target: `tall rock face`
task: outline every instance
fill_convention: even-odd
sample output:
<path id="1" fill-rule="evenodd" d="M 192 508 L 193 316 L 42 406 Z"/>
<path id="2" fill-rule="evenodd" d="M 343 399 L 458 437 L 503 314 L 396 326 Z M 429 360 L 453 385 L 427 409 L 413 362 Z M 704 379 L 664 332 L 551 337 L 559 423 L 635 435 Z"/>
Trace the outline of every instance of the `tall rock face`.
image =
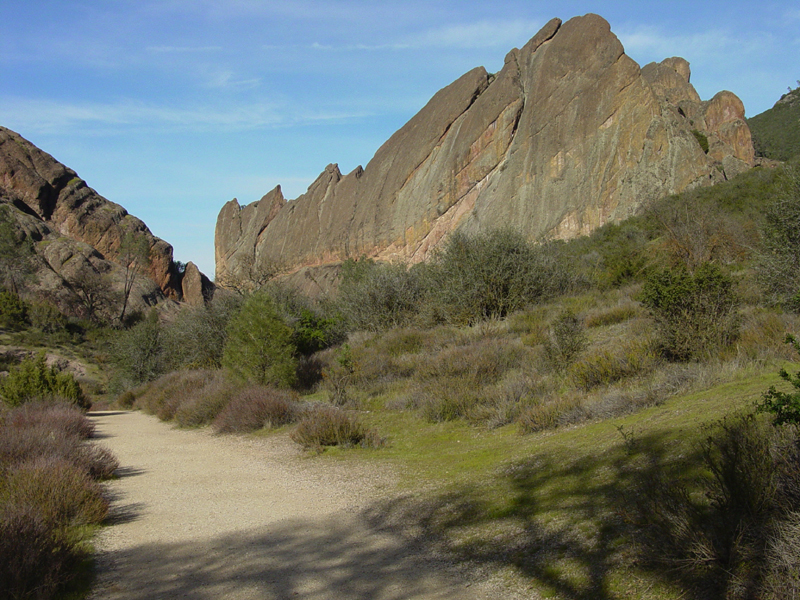
<path id="1" fill-rule="evenodd" d="M 708 185 L 750 167 L 755 159 L 741 101 L 727 91 L 704 103 L 689 82 L 690 66 L 684 59 L 672 58 L 640 68 L 627 54 L 605 20 L 592 14 L 563 23 L 554 18 L 521 49 L 511 50 L 500 73 L 493 75 L 478 67 L 437 93 L 428 104 L 379 149 L 368 165 L 343 176 L 336 165 L 329 165 L 303 196 L 286 203 L 278 187 L 256 203 L 241 208 L 236 200 L 227 203 L 219 214 L 216 231 L 217 281 L 238 275 L 255 264 L 282 264 L 295 271 L 332 264 L 361 255 L 387 260 L 421 261 L 455 228 L 473 231 L 511 225 L 532 238 L 568 238 L 587 233 L 607 222 L 623 220 L 652 200 L 696 186 Z M 708 141 L 707 153 L 700 140 Z"/>
<path id="2" fill-rule="evenodd" d="M 20 235 L 33 241 L 36 253 L 39 288 L 57 302 L 69 286 L 66 281 L 77 272 L 87 268 L 102 274 L 118 274 L 124 268 L 120 264 L 120 246 L 126 237 L 144 241 L 148 255 L 145 276 L 135 290 L 149 305 L 165 297 L 177 300 L 182 296 L 181 278 L 173 263 L 172 247 L 166 242 L 154 236 L 142 221 L 131 215 L 122 207 L 105 199 L 88 186 L 76 173 L 11 130 L 0 126 L 0 203 L 14 219 L 16 229 Z"/>

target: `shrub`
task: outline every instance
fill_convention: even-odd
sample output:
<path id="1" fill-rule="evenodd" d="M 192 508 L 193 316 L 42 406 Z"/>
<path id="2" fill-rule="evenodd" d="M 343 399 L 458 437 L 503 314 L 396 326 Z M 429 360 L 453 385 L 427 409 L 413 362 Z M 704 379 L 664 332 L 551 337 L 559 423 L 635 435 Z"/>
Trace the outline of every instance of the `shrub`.
<path id="1" fill-rule="evenodd" d="M 162 376 L 135 391 L 137 405 L 162 420 L 167 421 L 174 420 L 180 410 L 184 426 L 198 425 L 210 422 L 216 415 L 235 390 L 236 386 L 226 379 L 223 373 L 216 371 L 198 369 L 194 370 L 176 371 Z M 196 408 L 198 416 L 191 416 Z"/>
<path id="2" fill-rule="evenodd" d="M 297 362 L 295 356 L 296 349 L 292 341 L 293 331 L 281 318 L 272 299 L 265 292 L 258 292 L 248 298 L 237 315 L 230 322 L 222 362 L 224 367 L 240 380 L 261 385 L 273 385 L 279 387 L 288 387 L 295 382 Z"/>
<path id="3" fill-rule="evenodd" d="M 45 396 L 56 396 L 85 409 L 89 408 L 91 404 L 72 374 L 60 371 L 54 367 L 47 367 L 45 359 L 45 355 L 42 351 L 36 357 L 23 360 L 19 365 L 11 369 L 7 377 L 0 382 L 0 394 L 7 405 L 12 406 L 18 406 L 33 399 Z"/>
<path id="4" fill-rule="evenodd" d="M 34 302 L 29 305 L 28 312 L 28 319 L 32 327 L 46 334 L 54 334 L 66 330 L 68 322 L 66 317 L 53 305 L 47 302 Z"/>
<path id="5" fill-rule="evenodd" d="M 702 132 L 693 128 L 691 132 L 697 141 L 704 153 L 708 155 L 709 149 L 709 144 L 707 136 Z"/>
<path id="6" fill-rule="evenodd" d="M 262 386 L 251 386 L 238 392 L 214 420 L 213 427 L 219 433 L 241 433 L 259 430 L 263 428 L 273 428 L 292 423 L 297 419 L 299 412 L 297 403 L 285 392 Z"/>
<path id="7" fill-rule="evenodd" d="M 336 306 L 347 321 L 351 329 L 377 331 L 410 324 L 417 318 L 425 292 L 424 283 L 420 275 L 424 267 L 410 269 L 401 264 L 380 264 L 368 259 L 354 260 L 350 259 L 343 264 Z"/>
<path id="8" fill-rule="evenodd" d="M 541 399 L 534 402 L 522 411 L 517 420 L 521 433 L 526 434 L 554 428 L 560 425 L 565 415 L 581 407 L 581 399 L 570 397 L 561 397 L 553 399 Z"/>
<path id="9" fill-rule="evenodd" d="M 8 329 L 19 329 L 25 326 L 26 320 L 27 306 L 17 294 L 6 291 L 0 291 L 0 327 Z"/>
<path id="10" fill-rule="evenodd" d="M 624 379 L 645 373 L 653 368 L 657 362 L 657 358 L 648 343 L 640 343 L 634 342 L 623 345 L 613 353 L 607 350 L 598 351 L 586 356 L 572 365 L 568 370 L 576 385 L 586 391 L 602 385 L 609 385 Z"/>
<path id="11" fill-rule="evenodd" d="M 173 419 L 181 427 L 197 427 L 209 424 L 223 411 L 239 388 L 239 386 L 231 382 L 223 371 L 206 371 L 194 389 L 183 389 L 171 399 L 171 403 L 176 406 Z"/>
<path id="12" fill-rule="evenodd" d="M 523 235 L 510 229 L 502 229 L 470 236 L 458 231 L 448 237 L 443 250 L 435 259 L 431 268 L 431 300 L 448 322 L 459 324 L 474 323 L 483 319 L 502 318 L 538 300 L 567 290 L 572 284 L 572 277 L 560 262 L 559 246 L 555 244 L 536 246 L 526 240 Z"/>
<path id="13" fill-rule="evenodd" d="M 770 584 L 770 574 L 780 567 L 769 563 L 770 552 L 786 542 L 782 532 L 793 524 L 800 502 L 800 440 L 795 428 L 777 429 L 749 414 L 729 418 L 709 426 L 698 451 L 704 470 L 694 483 L 676 481 L 674 474 L 662 464 L 645 475 L 638 484 L 639 515 L 652 564 L 670 569 L 684 586 L 692 588 L 702 597 L 731 598 L 761 598 Z M 787 557 L 796 564 L 798 559 L 796 555 Z"/>
<path id="14" fill-rule="evenodd" d="M 782 368 L 779 372 L 780 377 L 791 385 L 796 390 L 792 393 L 779 391 L 773 386 L 763 395 L 762 400 L 758 407 L 758 411 L 772 413 L 774 417 L 774 424 L 779 425 L 787 423 L 800 424 L 800 371 L 793 376 Z M 791 344 L 798 353 L 800 353 L 800 344 L 793 335 L 787 335 L 786 343 Z"/>
<path id="15" fill-rule="evenodd" d="M 550 327 L 549 334 L 544 346 L 546 356 L 552 368 L 559 371 L 567 368 L 573 361 L 586 347 L 588 343 L 586 336 L 584 323 L 571 310 L 564 310 L 555 320 Z"/>
<path id="16" fill-rule="evenodd" d="M 333 359 L 327 367 L 323 370 L 322 375 L 325 389 L 328 391 L 330 403 L 341 407 L 349 402 L 348 388 L 355 380 L 359 367 L 358 363 L 355 359 L 351 348 L 348 344 L 344 344 L 334 355 Z"/>
<path id="17" fill-rule="evenodd" d="M 757 268 L 760 280 L 765 289 L 770 300 L 783 305 L 790 310 L 800 313 L 800 166 L 794 166 L 785 168 L 782 184 L 777 194 L 777 198 L 767 210 L 762 228 L 763 247 L 759 254 Z"/>
<path id="18" fill-rule="evenodd" d="M 77 407 L 63 402 L 42 400 L 44 401 L 33 401 L 20 406 L 6 413 L 1 421 L 0 427 L 22 429 L 40 427 L 46 427 L 53 431 L 61 431 L 69 435 L 74 435 L 81 439 L 88 439 L 93 435 L 95 427 L 92 421 L 81 411 Z"/>
<path id="19" fill-rule="evenodd" d="M 692 274 L 684 267 L 663 270 L 652 274 L 646 281 L 639 299 L 645 307 L 649 309 L 658 326 L 663 350 L 668 357 L 679 360 L 697 358 L 706 353 L 729 343 L 736 337 L 739 324 L 736 311 L 738 303 L 733 290 L 733 281 L 714 264 L 704 263 Z"/>
<path id="20" fill-rule="evenodd" d="M 292 440 L 306 448 L 319 450 L 328 446 L 337 446 L 350 447 L 359 445 L 367 447 L 378 447 L 383 443 L 375 432 L 366 428 L 358 419 L 339 408 L 331 406 L 318 406 L 306 412 L 290 435 Z"/>

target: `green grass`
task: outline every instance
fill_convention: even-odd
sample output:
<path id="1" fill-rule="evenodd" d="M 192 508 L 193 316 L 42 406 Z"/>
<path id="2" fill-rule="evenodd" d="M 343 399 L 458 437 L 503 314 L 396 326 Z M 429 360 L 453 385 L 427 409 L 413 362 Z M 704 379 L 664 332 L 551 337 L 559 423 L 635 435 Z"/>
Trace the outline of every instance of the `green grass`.
<path id="1" fill-rule="evenodd" d="M 681 598 L 681 592 L 662 574 L 639 567 L 632 520 L 625 499 L 641 475 L 641 467 L 653 460 L 678 465 L 680 477 L 691 477 L 699 463 L 693 460 L 703 433 L 700 426 L 752 407 L 769 386 L 778 383 L 777 369 L 785 363 L 774 363 L 743 371 L 738 378 L 700 392 L 674 397 L 663 404 L 627 416 L 523 436 L 514 425 L 488 431 L 459 421 L 430 424 L 408 411 L 373 410 L 362 414 L 363 423 L 376 428 L 390 441 L 384 450 L 334 450 L 325 453 L 319 460 L 366 461 L 381 468 L 390 467 L 399 477 L 394 499 L 373 509 L 376 522 L 395 522 L 420 531 L 426 540 L 456 559 L 498 568 L 510 585 L 529 587 L 550 598 Z"/>

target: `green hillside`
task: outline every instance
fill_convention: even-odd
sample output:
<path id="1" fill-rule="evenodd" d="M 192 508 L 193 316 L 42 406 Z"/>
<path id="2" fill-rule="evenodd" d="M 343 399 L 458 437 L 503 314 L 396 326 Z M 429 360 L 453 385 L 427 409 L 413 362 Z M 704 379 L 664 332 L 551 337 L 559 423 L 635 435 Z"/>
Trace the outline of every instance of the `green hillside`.
<path id="1" fill-rule="evenodd" d="M 757 156 L 778 160 L 785 161 L 800 154 L 800 86 L 785 95 L 770 109 L 747 120 L 752 134 Z"/>

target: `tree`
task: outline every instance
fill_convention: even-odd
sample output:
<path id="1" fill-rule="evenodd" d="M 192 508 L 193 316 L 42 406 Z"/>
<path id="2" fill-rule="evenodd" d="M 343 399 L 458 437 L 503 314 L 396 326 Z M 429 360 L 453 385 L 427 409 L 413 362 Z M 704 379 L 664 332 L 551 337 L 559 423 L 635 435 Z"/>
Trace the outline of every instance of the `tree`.
<path id="1" fill-rule="evenodd" d="M 256 292 L 245 300 L 240 311 L 229 323 L 227 339 L 222 358 L 222 365 L 240 379 L 261 385 L 274 385 L 280 387 L 288 387 L 295 382 L 297 362 L 295 357 L 296 349 L 292 341 L 293 331 L 282 319 L 272 298 L 264 292 Z"/>
<path id="2" fill-rule="evenodd" d="M 124 273 L 121 310 L 118 319 L 123 324 L 131 292 L 138 277 L 146 272 L 149 266 L 149 245 L 146 238 L 133 232 L 124 233 L 121 241 L 117 260 L 122 265 Z"/>
<path id="3" fill-rule="evenodd" d="M 163 331 L 157 311 L 153 308 L 144 320 L 128 330 L 120 333 L 114 337 L 111 346 L 111 356 L 115 366 L 117 385 L 125 389 L 153 380 L 167 371 L 167 363 L 164 351 Z"/>
<path id="4" fill-rule="evenodd" d="M 235 270 L 229 269 L 216 279 L 215 283 L 220 287 L 234 291 L 243 296 L 249 293 L 260 290 L 276 277 L 286 271 L 286 267 L 280 261 L 263 258 L 259 260 L 253 255 L 246 254 L 238 258 Z"/>
<path id="5" fill-rule="evenodd" d="M 104 313 L 111 315 L 121 299 L 118 293 L 113 290 L 110 278 L 106 274 L 102 274 L 88 265 L 65 279 L 76 296 L 78 310 L 87 318 L 96 323 L 102 322 Z"/>
<path id="6" fill-rule="evenodd" d="M 23 283 L 34 271 L 31 262 L 33 255 L 33 247 L 30 239 L 24 235 L 20 236 L 9 206 L 2 205 L 0 209 L 0 280 L 0 285 L 7 287 L 13 294 L 18 294 Z"/>

